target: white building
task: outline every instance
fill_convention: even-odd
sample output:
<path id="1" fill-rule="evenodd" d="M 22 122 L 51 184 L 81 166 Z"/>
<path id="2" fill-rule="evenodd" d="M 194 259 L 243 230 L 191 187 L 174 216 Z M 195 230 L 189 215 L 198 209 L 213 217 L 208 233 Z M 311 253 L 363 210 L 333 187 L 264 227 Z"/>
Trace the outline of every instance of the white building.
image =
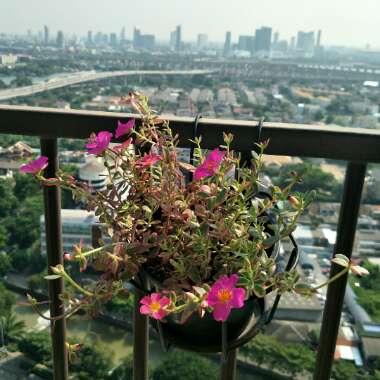
<path id="1" fill-rule="evenodd" d="M 0 55 L 0 66 L 15 66 L 15 65 L 17 62 L 17 56 L 16 56 L 12 54 L 3 54 L 5 55 Z"/>
<path id="2" fill-rule="evenodd" d="M 105 190 L 108 180 L 108 172 L 101 158 L 93 156 L 89 156 L 86 160 L 86 163 L 82 165 L 79 169 L 79 178 L 80 180 L 88 183 L 90 187 L 91 187 L 95 190 L 100 191 Z"/>
<path id="3" fill-rule="evenodd" d="M 68 252 L 72 252 L 74 244 L 79 244 L 82 239 L 84 246 L 92 246 L 92 226 L 99 222 L 94 213 L 79 209 L 61 209 L 62 231 L 63 249 Z M 41 241 L 41 250 L 42 254 L 46 254 L 46 243 L 45 220 L 44 215 L 41 215 L 40 219 Z"/>

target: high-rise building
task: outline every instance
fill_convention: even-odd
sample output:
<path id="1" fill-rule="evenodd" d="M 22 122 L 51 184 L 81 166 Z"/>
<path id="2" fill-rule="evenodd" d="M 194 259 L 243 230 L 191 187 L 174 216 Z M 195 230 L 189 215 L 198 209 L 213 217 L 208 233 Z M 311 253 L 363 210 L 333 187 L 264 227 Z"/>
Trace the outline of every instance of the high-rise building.
<path id="1" fill-rule="evenodd" d="M 255 51 L 258 52 L 269 52 L 271 48 L 272 36 L 272 28 L 268 27 L 263 27 L 259 29 L 256 29 L 255 38 Z"/>
<path id="2" fill-rule="evenodd" d="M 312 53 L 314 52 L 315 42 L 314 32 L 307 32 L 299 31 L 297 35 L 297 44 L 296 46 L 297 50 L 306 53 Z"/>
<path id="3" fill-rule="evenodd" d="M 275 49 L 276 49 L 279 41 L 279 33 L 277 30 L 274 34 L 273 43 L 274 44 L 272 44 Z"/>
<path id="4" fill-rule="evenodd" d="M 57 32 L 56 44 L 58 48 L 63 48 L 64 46 L 64 37 L 63 30 L 62 32 L 61 30 Z"/>
<path id="5" fill-rule="evenodd" d="M 44 44 L 47 45 L 49 44 L 49 30 L 48 26 L 45 25 L 44 28 Z"/>
<path id="6" fill-rule="evenodd" d="M 89 32 L 88 30 L 87 39 L 87 44 L 89 45 L 93 45 L 93 37 L 91 29 Z"/>
<path id="7" fill-rule="evenodd" d="M 138 48 L 140 45 L 140 40 L 141 34 L 140 30 L 135 27 L 134 29 L 133 38 L 133 44 L 134 48 Z"/>
<path id="8" fill-rule="evenodd" d="M 180 51 L 182 47 L 182 29 L 180 25 L 178 25 L 175 30 L 176 31 L 171 32 L 170 37 L 170 47 L 176 51 Z"/>
<path id="9" fill-rule="evenodd" d="M 231 52 L 231 43 L 232 35 L 230 31 L 227 31 L 226 34 L 225 39 L 224 50 L 224 54 L 227 55 Z"/>
<path id="10" fill-rule="evenodd" d="M 203 34 L 198 34 L 197 39 L 197 47 L 198 49 L 202 49 L 206 47 L 208 42 L 208 36 L 209 35 L 201 33 Z"/>
<path id="11" fill-rule="evenodd" d="M 239 36 L 238 43 L 238 50 L 253 52 L 253 51 L 255 47 L 255 37 L 247 35 L 241 35 L 243 36 Z"/>
<path id="12" fill-rule="evenodd" d="M 290 50 L 294 51 L 295 49 L 295 45 L 296 47 L 295 42 L 296 40 L 294 36 L 292 38 L 291 36 L 290 46 Z"/>
<path id="13" fill-rule="evenodd" d="M 110 33 L 110 45 L 114 47 L 117 46 L 117 34 L 115 33 Z"/>
<path id="14" fill-rule="evenodd" d="M 126 41 L 126 30 L 124 26 L 121 30 L 120 35 L 120 42 L 122 43 Z"/>
<path id="15" fill-rule="evenodd" d="M 149 50 L 154 49 L 155 45 L 155 36 L 151 34 L 141 34 L 140 37 L 140 41 L 139 46 L 140 48 Z"/>
<path id="16" fill-rule="evenodd" d="M 319 48 L 321 47 L 321 35 L 322 31 L 320 30 L 318 30 L 317 34 L 317 38 L 316 47 Z"/>

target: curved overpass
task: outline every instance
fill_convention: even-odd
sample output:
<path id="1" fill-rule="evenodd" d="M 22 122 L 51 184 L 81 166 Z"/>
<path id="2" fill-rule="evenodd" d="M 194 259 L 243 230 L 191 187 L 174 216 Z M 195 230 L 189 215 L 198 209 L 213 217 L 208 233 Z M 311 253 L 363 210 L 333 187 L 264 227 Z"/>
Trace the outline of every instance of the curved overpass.
<path id="1" fill-rule="evenodd" d="M 54 78 L 47 81 L 27 86 L 9 89 L 7 89 L 0 91 L 0 101 L 14 98 L 22 96 L 28 96 L 33 94 L 55 89 L 80 83 L 85 82 L 110 78 L 115 77 L 139 75 L 202 75 L 214 73 L 216 70 L 176 70 L 172 71 L 158 70 L 128 70 L 124 71 L 98 72 L 93 71 L 73 73 L 66 76 Z"/>

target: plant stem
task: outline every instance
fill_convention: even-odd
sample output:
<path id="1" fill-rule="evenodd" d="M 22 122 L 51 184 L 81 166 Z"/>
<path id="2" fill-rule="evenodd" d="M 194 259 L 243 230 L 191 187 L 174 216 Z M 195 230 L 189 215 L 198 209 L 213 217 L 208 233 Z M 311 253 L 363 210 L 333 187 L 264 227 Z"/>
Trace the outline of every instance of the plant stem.
<path id="1" fill-rule="evenodd" d="M 78 290 L 88 297 L 92 297 L 94 295 L 93 293 L 88 291 L 82 287 L 77 283 L 64 271 L 61 274 L 68 282 Z"/>
<path id="2" fill-rule="evenodd" d="M 350 267 L 350 265 L 348 265 L 348 266 L 325 282 L 321 284 L 316 287 L 312 288 L 313 290 L 317 290 L 323 287 L 328 285 L 342 276 L 349 271 Z"/>

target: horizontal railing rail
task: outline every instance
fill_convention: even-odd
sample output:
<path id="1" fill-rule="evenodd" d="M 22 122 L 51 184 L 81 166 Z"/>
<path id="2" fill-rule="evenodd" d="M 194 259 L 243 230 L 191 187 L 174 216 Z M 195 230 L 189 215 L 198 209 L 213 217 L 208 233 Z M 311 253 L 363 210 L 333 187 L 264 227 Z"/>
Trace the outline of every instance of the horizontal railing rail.
<path id="1" fill-rule="evenodd" d="M 343 253 L 351 258 L 367 162 L 380 163 L 380 131 L 375 130 L 328 126 L 273 123 L 263 123 L 261 140 L 270 139 L 266 154 L 311 157 L 342 160 L 348 161 L 337 233 L 335 253 Z M 135 117 L 139 123 L 139 117 L 132 114 L 49 109 L 19 106 L 0 105 L 0 133 L 41 137 L 41 152 L 49 157 L 49 162 L 54 162 L 49 172 L 58 168 L 57 155 L 57 138 L 70 138 L 87 139 L 90 133 L 102 130 L 114 131 L 117 120 Z M 327 298 L 324 310 L 314 380 L 326 380 L 330 377 L 347 279 L 346 275 L 328 286 Z M 198 121 L 198 134 L 202 136 L 202 147 L 213 148 L 222 142 L 222 133 L 234 133 L 233 149 L 247 153 L 253 149 L 257 133 L 258 121 L 223 120 L 203 118 Z M 48 264 L 62 263 L 61 225 L 60 218 L 60 189 L 47 189 L 44 194 Z M 139 303 L 138 295 L 135 300 L 134 335 L 134 380 L 147 380 L 148 342 L 148 319 L 137 312 Z M 52 331 L 53 347 L 54 380 L 68 380 L 67 355 L 64 343 L 65 339 L 65 325 L 63 321 Z M 168 120 L 173 131 L 179 134 L 179 147 L 190 147 L 189 139 L 193 137 L 194 119 L 170 116 L 164 118 Z M 62 280 L 48 281 L 51 300 L 51 316 L 59 316 L 62 312 L 62 305 L 58 296 L 62 289 Z M 235 375 L 236 351 L 232 351 L 227 362 L 222 363 L 222 379 L 233 379 Z M 332 265 L 330 276 L 337 272 L 337 265 Z"/>
<path id="2" fill-rule="evenodd" d="M 380 162 L 379 146 L 380 142 L 380 130 L 318 125 L 312 125 L 264 122 L 261 135 L 263 139 L 270 139 L 270 143 L 266 151 L 266 154 L 325 158 L 350 161 L 373 162 Z M 0 133 L 35 136 L 41 136 L 49 138 L 71 138 L 86 139 L 93 132 L 103 130 L 114 131 L 117 120 L 133 117 L 140 119 L 137 115 L 118 113 L 90 111 L 63 110 L 22 106 L 16 106 L 0 105 Z M 200 119 L 198 125 L 198 134 L 202 136 L 202 145 L 206 148 L 212 148 L 223 142 L 222 137 L 223 131 L 234 134 L 233 148 L 242 151 L 248 151 L 254 149 L 254 139 L 258 122 L 251 121 L 211 119 L 205 117 Z M 194 119 L 187 117 L 165 116 L 174 132 L 180 134 L 180 147 L 190 147 L 190 139 L 192 139 Z"/>

